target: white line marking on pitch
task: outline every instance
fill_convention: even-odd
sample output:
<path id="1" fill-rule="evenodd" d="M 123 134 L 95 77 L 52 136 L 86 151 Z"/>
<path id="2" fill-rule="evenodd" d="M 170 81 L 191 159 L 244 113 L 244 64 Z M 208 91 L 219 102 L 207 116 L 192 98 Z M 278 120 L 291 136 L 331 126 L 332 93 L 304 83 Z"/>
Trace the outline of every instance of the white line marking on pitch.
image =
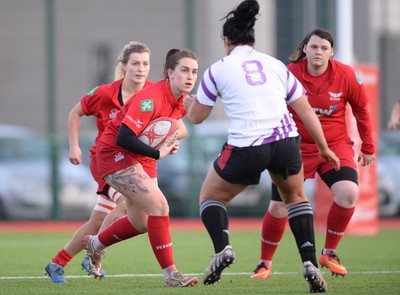
<path id="1" fill-rule="evenodd" d="M 106 275 L 106 278 L 111 278 L 132 277 L 159 277 L 164 276 L 161 274 L 118 274 L 114 275 Z M 49 276 L 0 276 L 0 280 L 13 280 L 34 279 L 49 279 Z M 392 270 L 390 271 L 366 271 L 352 272 L 349 274 L 375 274 L 379 275 L 388 274 L 400 274 L 400 270 Z M 233 273 L 224 273 L 224 276 L 231 276 L 250 275 L 250 273 L 244 272 L 235 272 Z M 81 276 L 76 276 L 68 275 L 63 277 L 67 279 L 82 278 L 86 278 L 93 279 L 93 277 L 85 275 Z M 274 272 L 273 275 L 289 275 L 298 274 L 298 272 Z M 188 273 L 185 275 L 191 275 L 200 276 L 204 273 Z"/>

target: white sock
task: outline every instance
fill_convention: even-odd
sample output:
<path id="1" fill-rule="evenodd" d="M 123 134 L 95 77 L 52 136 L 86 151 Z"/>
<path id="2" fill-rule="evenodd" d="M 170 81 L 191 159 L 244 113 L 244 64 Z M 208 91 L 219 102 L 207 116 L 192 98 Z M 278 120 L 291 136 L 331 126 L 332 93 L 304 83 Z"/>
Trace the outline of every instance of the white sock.
<path id="1" fill-rule="evenodd" d="M 324 248 L 322 253 L 324 254 L 322 255 L 327 255 L 331 253 L 332 252 L 334 252 L 335 254 L 336 250 L 337 249 L 326 249 Z"/>
<path id="2" fill-rule="evenodd" d="M 168 279 L 169 278 L 171 273 L 176 270 L 176 266 L 174 265 L 175 264 L 171 265 L 163 269 L 163 271 L 164 279 Z"/>
<path id="3" fill-rule="evenodd" d="M 93 246 L 94 250 L 98 253 L 100 253 L 106 249 L 106 245 L 105 247 L 99 240 L 98 235 L 96 235 L 95 237 L 94 235 L 93 242 Z"/>

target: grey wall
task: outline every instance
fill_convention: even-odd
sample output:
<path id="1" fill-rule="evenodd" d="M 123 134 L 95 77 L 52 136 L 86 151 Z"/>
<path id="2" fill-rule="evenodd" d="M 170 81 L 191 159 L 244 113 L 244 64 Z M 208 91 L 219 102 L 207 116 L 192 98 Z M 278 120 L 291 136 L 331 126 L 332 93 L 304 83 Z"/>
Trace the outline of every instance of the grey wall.
<path id="1" fill-rule="evenodd" d="M 150 80 L 160 80 L 165 53 L 171 48 L 192 46 L 199 56 L 200 64 L 200 77 L 206 67 L 224 55 L 220 34 L 222 25 L 221 18 L 241 0 L 54 0 L 56 71 L 55 83 L 56 91 L 56 125 L 59 134 L 65 135 L 67 130 L 67 119 L 69 111 L 80 99 L 84 95 L 101 81 L 107 82 L 112 80 L 115 60 L 123 46 L 131 40 L 138 40 L 150 46 L 152 53 L 152 65 Z M 9 123 L 29 126 L 42 133 L 47 132 L 47 114 L 48 106 L 46 72 L 47 55 L 46 50 L 46 0 L 0 0 L 0 123 Z M 389 0 L 354 0 L 355 55 L 360 62 L 384 63 L 387 53 L 394 57 L 390 62 L 390 66 L 381 63 L 381 72 L 387 73 L 381 99 L 386 102 L 382 117 L 386 116 L 398 90 L 398 81 L 394 78 L 400 75 L 399 70 L 392 61 L 398 59 L 398 47 L 390 45 L 382 52 L 381 38 L 389 29 L 391 35 L 399 34 L 400 29 L 395 12 L 400 10 L 400 2 Z M 327 0 L 260 0 L 261 14 L 256 26 L 256 48 L 277 57 L 282 51 L 277 44 L 287 44 L 290 53 L 299 41 L 303 32 L 297 32 L 296 39 L 289 42 L 277 42 L 288 36 L 277 34 L 279 27 L 289 25 L 294 29 L 308 30 L 312 23 L 320 24 L 324 22 L 331 24 L 334 20 L 333 3 Z M 277 23 L 277 4 L 283 1 L 292 7 L 301 5 L 302 9 L 288 11 L 286 22 Z M 82 129 L 95 129 L 93 118 L 83 120 Z M 213 111 L 212 118 L 223 117 L 221 107 L 219 106 Z M 193 7 L 192 18 L 188 21 L 187 7 Z M 383 44 L 398 44 L 389 41 Z"/>
<path id="2" fill-rule="evenodd" d="M 183 31 L 185 27 L 185 6 L 183 0 L 158 1 L 154 0 L 139 1 L 119 0 L 108 1 L 92 0 L 81 1 L 73 0 L 55 0 L 55 13 L 56 79 L 57 123 L 61 132 L 65 131 L 68 113 L 70 109 L 79 99 L 99 82 L 99 69 L 104 69 L 98 61 L 102 49 L 108 51 L 108 80 L 112 79 L 115 60 L 123 46 L 131 40 L 137 40 L 148 44 L 152 51 L 152 68 L 150 78 L 159 81 L 164 56 L 168 49 L 175 47 L 183 47 L 185 43 Z M 45 1 L 3 1 L 0 5 L 0 38 L 2 46 L 0 61 L 0 88 L 1 122 L 16 123 L 31 126 L 40 131 L 46 131 L 46 55 L 45 22 Z"/>
<path id="3" fill-rule="evenodd" d="M 200 64 L 200 74 L 210 64 L 224 55 L 220 33 L 222 24 L 219 20 L 240 1 L 229 0 L 219 1 L 206 0 L 202 1 L 188 0 L 111 0 L 54 0 L 56 75 L 55 79 L 56 95 L 56 124 L 60 134 L 65 134 L 68 114 L 73 105 L 85 94 L 100 82 L 110 82 L 113 78 L 113 69 L 116 58 L 125 44 L 132 40 L 137 40 L 147 44 L 152 52 L 152 64 L 150 79 L 155 81 L 160 80 L 165 53 L 172 48 L 181 48 L 189 46 L 188 39 L 193 38 L 194 50 L 198 53 Z M 46 0 L 0 0 L 0 123 L 9 123 L 29 126 L 44 134 L 47 130 L 47 99 L 46 63 Z M 260 1 L 263 18 L 257 24 L 257 49 L 273 52 L 273 42 L 269 42 L 265 28 L 267 23 L 273 24 L 273 18 L 268 16 L 273 10 L 265 10 L 266 4 L 273 5 L 272 1 Z M 190 26 L 186 24 L 187 18 L 187 8 L 190 3 L 193 8 L 193 22 L 194 36 L 190 36 Z M 81 129 L 95 129 L 93 118 L 84 120 Z"/>

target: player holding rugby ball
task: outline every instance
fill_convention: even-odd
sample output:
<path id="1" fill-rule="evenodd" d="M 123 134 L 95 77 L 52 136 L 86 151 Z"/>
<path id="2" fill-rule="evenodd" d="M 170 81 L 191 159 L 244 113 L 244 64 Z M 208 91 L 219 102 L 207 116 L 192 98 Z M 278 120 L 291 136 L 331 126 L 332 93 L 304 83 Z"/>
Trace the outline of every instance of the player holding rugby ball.
<path id="1" fill-rule="evenodd" d="M 176 268 L 173 256 L 169 223 L 170 223 L 168 203 L 164 195 L 157 186 L 157 170 L 156 161 L 165 157 L 179 148 L 179 142 L 172 137 L 167 139 L 158 149 L 152 147 L 141 141 L 138 137 L 152 121 L 163 116 L 177 119 L 179 131 L 177 138 L 182 138 L 186 136 L 186 129 L 181 118 L 186 114 L 182 101 L 184 96 L 193 89 L 197 78 L 198 66 L 196 54 L 189 50 L 171 49 L 167 54 L 164 69 L 164 79 L 137 93 L 120 111 L 117 115 L 108 125 L 99 141 L 97 153 L 97 160 L 100 174 L 108 184 L 127 198 L 127 215 L 119 219 L 101 233 L 95 236 L 86 236 L 83 241 L 91 258 L 91 266 L 93 274 L 98 277 L 101 273 L 101 258 L 105 248 L 117 242 L 148 232 L 149 239 L 155 256 L 164 273 L 164 286 L 173 287 L 185 287 L 194 285 L 199 280 L 195 277 L 187 277 Z"/>

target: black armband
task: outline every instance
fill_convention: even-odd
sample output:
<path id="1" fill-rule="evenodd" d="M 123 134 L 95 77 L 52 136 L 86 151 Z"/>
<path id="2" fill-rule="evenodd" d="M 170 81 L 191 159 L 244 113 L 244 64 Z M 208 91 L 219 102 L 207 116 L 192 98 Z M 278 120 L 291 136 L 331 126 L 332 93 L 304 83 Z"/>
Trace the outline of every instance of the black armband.
<path id="1" fill-rule="evenodd" d="M 159 159 L 160 153 L 158 150 L 153 148 L 139 140 L 136 134 L 132 130 L 122 123 L 119 129 L 116 139 L 116 144 L 131 152 L 146 156 L 153 158 L 157 160 Z"/>

